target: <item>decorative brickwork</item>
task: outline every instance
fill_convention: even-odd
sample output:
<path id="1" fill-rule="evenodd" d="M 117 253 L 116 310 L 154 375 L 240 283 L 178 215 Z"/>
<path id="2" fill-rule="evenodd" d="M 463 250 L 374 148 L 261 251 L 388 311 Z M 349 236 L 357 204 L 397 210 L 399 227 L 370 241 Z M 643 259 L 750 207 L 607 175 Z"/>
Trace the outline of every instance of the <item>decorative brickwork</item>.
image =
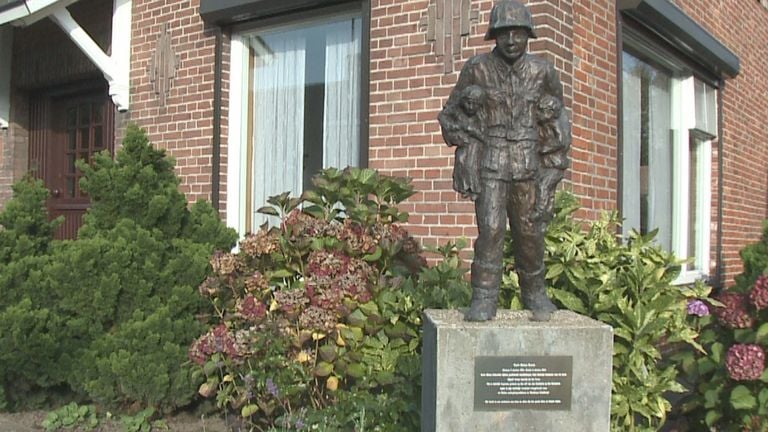
<path id="1" fill-rule="evenodd" d="M 199 14 L 199 0 L 134 0 L 132 28 L 131 111 L 121 120 L 134 122 L 147 130 L 150 140 L 156 145 L 167 150 L 176 160 L 178 173 L 182 180 L 181 188 L 191 201 L 211 198 L 213 114 L 215 27 L 205 24 Z M 173 85 L 166 89 L 166 96 L 163 104 L 152 83 L 152 58 L 165 25 L 170 37 L 170 49 L 177 55 L 178 62 Z"/>

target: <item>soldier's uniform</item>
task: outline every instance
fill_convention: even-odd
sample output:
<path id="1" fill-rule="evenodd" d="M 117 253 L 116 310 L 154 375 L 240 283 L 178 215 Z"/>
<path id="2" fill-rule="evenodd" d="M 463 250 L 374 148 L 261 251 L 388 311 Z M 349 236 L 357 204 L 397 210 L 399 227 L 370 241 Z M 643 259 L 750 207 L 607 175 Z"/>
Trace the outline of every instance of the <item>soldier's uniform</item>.
<path id="1" fill-rule="evenodd" d="M 538 100 L 546 94 L 562 99 L 562 87 L 554 68 L 547 60 L 525 53 L 510 64 L 497 47 L 491 53 L 478 55 L 468 60 L 461 72 L 457 83 L 445 107 L 459 103 L 459 96 L 465 87 L 476 84 L 486 92 L 483 116 L 485 136 L 480 163 L 481 193 L 475 202 L 479 235 L 474 245 L 474 260 L 472 266 L 473 303 L 467 318 L 471 320 L 487 320 L 495 316 L 502 273 L 503 248 L 507 217 L 513 234 L 515 263 L 520 281 L 524 305 L 530 310 L 543 312 L 542 319 L 547 319 L 554 307 L 546 295 L 543 263 L 545 222 L 532 220 L 536 198 L 536 182 L 540 161 L 538 140 L 539 136 L 536 114 Z"/>

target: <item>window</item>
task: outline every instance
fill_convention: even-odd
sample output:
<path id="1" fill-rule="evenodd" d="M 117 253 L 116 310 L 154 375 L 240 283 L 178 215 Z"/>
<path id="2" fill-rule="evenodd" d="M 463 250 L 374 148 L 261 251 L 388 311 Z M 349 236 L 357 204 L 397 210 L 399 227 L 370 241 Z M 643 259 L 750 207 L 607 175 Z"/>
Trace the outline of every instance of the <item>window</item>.
<path id="1" fill-rule="evenodd" d="M 709 274 L 712 141 L 717 134 L 716 105 L 716 89 L 700 77 L 683 61 L 666 51 L 649 43 L 630 31 L 625 37 L 622 61 L 622 207 L 625 234 L 632 228 L 644 234 L 658 229 L 657 240 L 660 245 L 680 257 L 689 259 L 678 282 L 685 283 Z"/>
<path id="2" fill-rule="evenodd" d="M 230 104 L 230 160 L 229 167 L 230 191 L 238 193 L 228 200 L 228 221 L 243 233 L 255 230 L 268 219 L 255 211 L 265 205 L 269 197 L 287 191 L 296 197 L 309 186 L 312 176 L 322 168 L 358 166 L 364 157 L 361 115 L 363 79 L 362 42 L 362 17 L 360 12 L 319 16 L 311 19 L 241 32 L 232 39 L 232 90 Z"/>

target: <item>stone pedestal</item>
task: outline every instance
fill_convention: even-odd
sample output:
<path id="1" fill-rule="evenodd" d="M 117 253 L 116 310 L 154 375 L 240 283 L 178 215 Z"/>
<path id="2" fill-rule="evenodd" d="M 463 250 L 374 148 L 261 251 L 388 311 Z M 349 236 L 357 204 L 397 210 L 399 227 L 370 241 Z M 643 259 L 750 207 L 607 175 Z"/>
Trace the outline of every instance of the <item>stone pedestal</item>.
<path id="1" fill-rule="evenodd" d="M 424 330 L 422 396 L 422 432 L 551 432 L 566 431 L 589 432 L 608 432 L 610 428 L 610 409 L 612 362 L 612 327 L 569 311 L 557 311 L 549 322 L 534 322 L 529 320 L 530 312 L 501 310 L 494 321 L 476 323 L 463 321 L 463 312 L 455 310 L 427 310 L 424 314 Z"/>

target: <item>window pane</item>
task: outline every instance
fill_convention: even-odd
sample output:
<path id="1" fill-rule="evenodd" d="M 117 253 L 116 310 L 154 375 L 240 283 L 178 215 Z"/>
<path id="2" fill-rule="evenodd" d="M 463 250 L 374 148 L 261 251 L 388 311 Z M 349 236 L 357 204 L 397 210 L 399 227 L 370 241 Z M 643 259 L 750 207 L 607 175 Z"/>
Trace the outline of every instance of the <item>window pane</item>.
<path id="1" fill-rule="evenodd" d="M 80 126 L 88 126 L 91 120 L 90 113 L 90 108 L 91 108 L 89 104 L 82 104 L 79 108 L 79 122 Z"/>
<path id="2" fill-rule="evenodd" d="M 717 112 L 716 89 L 697 79 L 694 82 L 695 89 L 696 117 L 696 128 L 713 136 L 717 135 Z"/>
<path id="3" fill-rule="evenodd" d="M 699 205 L 698 201 L 699 197 L 699 178 L 700 174 L 698 170 L 700 163 L 699 159 L 701 156 L 699 150 L 699 144 L 697 139 L 691 136 L 689 147 L 689 187 L 688 194 L 689 198 L 688 211 L 688 234 L 687 257 L 696 257 L 698 253 L 698 249 L 697 245 L 700 234 L 700 216 L 698 211 Z M 698 270 L 698 259 L 688 264 L 687 270 Z"/>
<path id="4" fill-rule="evenodd" d="M 671 117 L 672 102 L 671 89 L 672 79 L 669 74 L 642 61 L 624 52 L 623 63 L 623 172 L 624 186 L 622 211 L 626 220 L 626 227 L 630 229 L 634 228 L 644 234 L 658 228 L 657 241 L 666 248 L 671 248 L 672 222 L 672 150 Z"/>
<path id="5" fill-rule="evenodd" d="M 248 40 L 250 51 L 249 115 L 248 134 L 251 147 L 250 182 L 251 211 L 264 205 L 268 197 L 287 191 L 298 196 L 308 185 L 312 176 L 322 168 L 333 166 L 341 168 L 359 163 L 360 129 L 360 74 L 361 22 L 360 17 L 335 17 L 318 20 L 311 24 L 286 26 L 253 34 Z M 251 228 L 259 226 L 265 219 L 259 215 L 254 215 Z"/>

